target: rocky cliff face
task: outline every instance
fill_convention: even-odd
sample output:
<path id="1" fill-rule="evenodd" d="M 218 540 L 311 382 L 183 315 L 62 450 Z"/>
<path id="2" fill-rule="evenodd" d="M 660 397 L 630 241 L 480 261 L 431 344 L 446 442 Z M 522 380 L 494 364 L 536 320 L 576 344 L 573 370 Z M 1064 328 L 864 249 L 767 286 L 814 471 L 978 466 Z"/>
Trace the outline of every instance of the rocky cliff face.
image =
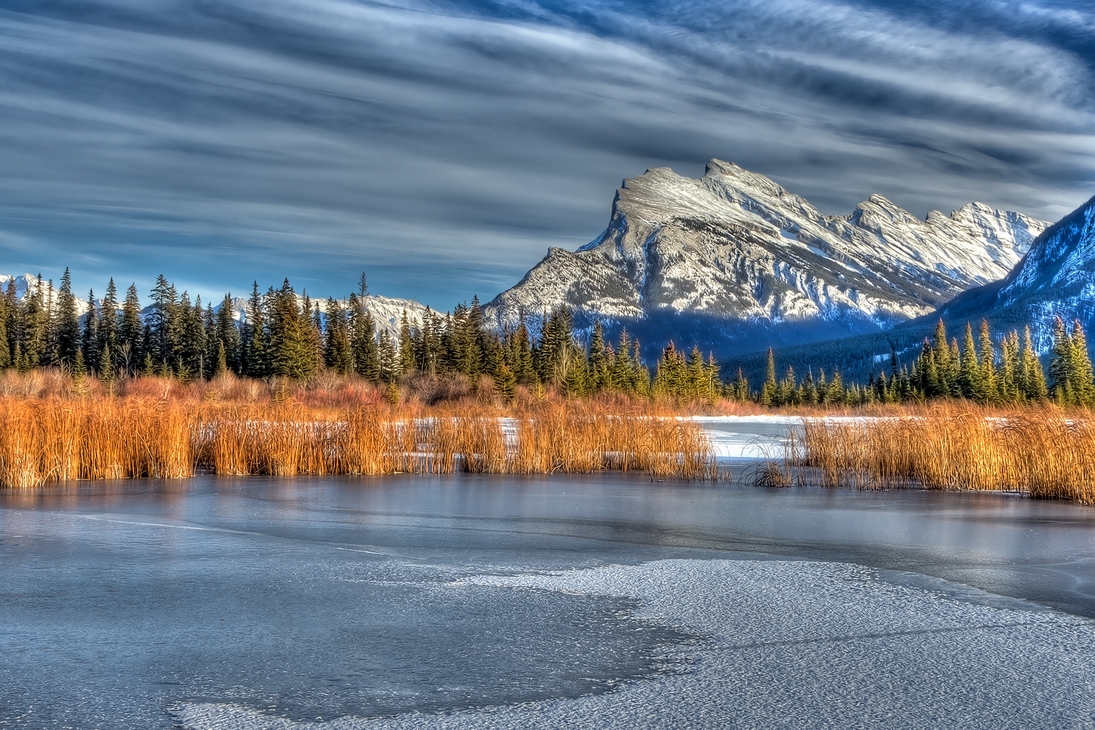
<path id="1" fill-rule="evenodd" d="M 616 196 L 608 229 L 596 240 L 572 253 L 555 248 L 515 286 L 491 301 L 485 312 L 500 326 L 512 325 L 524 314 L 534 315 L 564 304 L 572 308 L 580 322 L 599 319 L 641 330 L 645 323 L 661 322 L 670 334 L 674 328 L 698 343 L 718 350 L 767 347 L 757 337 L 790 341 L 875 330 L 928 313 L 963 290 L 1004 277 L 1047 224 L 1023 215 L 972 203 L 947 216 L 934 211 L 923 221 L 876 194 L 845 216 L 828 216 L 766 177 L 714 159 L 700 180 L 683 177 L 663 167 L 625 181 Z"/>

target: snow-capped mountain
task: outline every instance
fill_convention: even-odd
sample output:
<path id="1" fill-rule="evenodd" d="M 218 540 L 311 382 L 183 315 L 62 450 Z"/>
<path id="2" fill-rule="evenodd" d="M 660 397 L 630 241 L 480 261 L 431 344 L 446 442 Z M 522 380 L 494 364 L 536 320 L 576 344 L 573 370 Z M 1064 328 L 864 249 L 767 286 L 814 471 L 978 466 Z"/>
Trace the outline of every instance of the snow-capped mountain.
<path id="1" fill-rule="evenodd" d="M 696 343 L 722 353 L 767 347 L 770 341 L 803 341 L 881 329 L 930 312 L 965 289 L 997 280 L 1009 272 L 1048 223 L 974 202 L 948 215 L 933 211 L 923 221 L 881 196 L 873 195 L 847 216 L 829 216 L 766 177 L 726 162 L 711 160 L 702 179 L 685 178 L 664 167 L 624 181 L 615 197 L 609 226 L 600 237 L 572 253 L 555 247 L 517 285 L 494 298 L 485 311 L 499 326 L 513 325 L 523 315 L 536 315 L 565 304 L 573 310 L 580 324 L 598 319 L 647 333 L 651 341 L 675 338 L 678 344 Z"/>
<path id="2" fill-rule="evenodd" d="M 1045 231 L 1036 239 L 1023 259 L 1003 280 L 968 291 L 942 308 L 939 313 L 949 320 L 974 320 L 984 317 L 1006 326 L 1031 325 L 1039 351 L 1046 352 L 1051 346 L 1051 331 L 1054 318 L 1059 316 L 1066 320 L 1080 319 L 1088 331 L 1095 323 L 1095 198 L 1093 198 Z"/>
<path id="3" fill-rule="evenodd" d="M 406 312 L 409 324 L 413 327 L 420 327 L 427 307 L 414 300 L 387 297 L 378 295 L 367 294 L 362 300 L 365 308 L 373 317 L 378 333 L 382 330 L 387 330 L 392 336 L 398 336 L 403 312 Z M 231 300 L 233 316 L 237 323 L 243 323 L 247 321 L 248 300 L 234 296 Z M 313 303 L 319 303 L 321 313 L 326 316 L 327 299 L 313 299 Z M 223 305 L 223 300 L 213 308 L 219 312 Z M 348 300 L 338 300 L 343 307 L 348 305 Z M 298 301 L 303 305 L 304 297 L 298 294 Z"/>

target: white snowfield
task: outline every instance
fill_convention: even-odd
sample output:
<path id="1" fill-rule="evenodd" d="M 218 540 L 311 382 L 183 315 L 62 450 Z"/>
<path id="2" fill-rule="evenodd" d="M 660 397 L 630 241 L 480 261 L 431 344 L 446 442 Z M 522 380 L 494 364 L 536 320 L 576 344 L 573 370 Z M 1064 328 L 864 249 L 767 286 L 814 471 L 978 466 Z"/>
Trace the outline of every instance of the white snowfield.
<path id="1" fill-rule="evenodd" d="M 410 714 L 378 719 L 342 717 L 328 721 L 297 723 L 230 703 L 185 703 L 172 708 L 176 722 L 183 728 L 372 730 L 534 728 L 721 728 L 740 727 L 1021 728 L 1090 727 L 1095 720 L 1092 668 L 1095 664 L 1095 625 L 1091 621 L 989 596 L 941 581 L 912 585 L 899 574 L 839 563 L 683 559 L 657 561 L 635 566 L 610 566 L 548 574 L 482 575 L 459 582 L 504 591 L 535 591 L 629 597 L 640 602 L 634 618 L 679 629 L 701 637 L 694 645 L 680 646 L 665 660 L 674 669 L 654 678 L 633 682 L 609 693 L 438 715 Z"/>
<path id="2" fill-rule="evenodd" d="M 690 419 L 702 427 L 710 442 L 713 454 L 719 462 L 746 459 L 782 459 L 787 438 L 791 430 L 801 427 L 802 417 L 779 415 L 758 415 L 754 416 L 697 416 Z"/>

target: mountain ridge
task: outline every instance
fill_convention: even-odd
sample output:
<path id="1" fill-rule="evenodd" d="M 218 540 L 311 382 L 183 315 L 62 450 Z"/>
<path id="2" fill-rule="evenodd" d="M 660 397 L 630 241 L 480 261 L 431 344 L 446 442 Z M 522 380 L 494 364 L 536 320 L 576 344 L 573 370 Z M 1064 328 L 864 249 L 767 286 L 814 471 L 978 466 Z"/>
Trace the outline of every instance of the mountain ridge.
<path id="1" fill-rule="evenodd" d="M 1004 277 L 1048 223 L 974 202 L 945 215 L 934 210 L 922 221 L 879 194 L 872 195 L 846 216 L 827 215 L 767 177 L 721 160 L 710 160 L 701 179 L 682 177 L 668 168 L 655 168 L 626 181 L 617 189 L 608 226 L 601 235 L 573 252 L 555 247 L 515 285 L 484 306 L 485 314 L 499 327 L 513 326 L 523 315 L 537 315 L 561 305 L 569 305 L 581 325 L 597 319 L 636 331 L 654 322 L 698 318 L 708 320 L 710 350 L 738 349 L 760 337 L 806 339 L 813 324 L 819 333 L 877 331 L 926 314 L 965 289 Z"/>

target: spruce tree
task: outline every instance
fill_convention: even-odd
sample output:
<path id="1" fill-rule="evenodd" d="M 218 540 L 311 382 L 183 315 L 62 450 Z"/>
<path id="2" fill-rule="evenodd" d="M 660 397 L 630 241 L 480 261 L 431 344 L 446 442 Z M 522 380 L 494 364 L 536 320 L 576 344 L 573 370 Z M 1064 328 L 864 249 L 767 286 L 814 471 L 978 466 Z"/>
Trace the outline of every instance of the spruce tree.
<path id="1" fill-rule="evenodd" d="M 241 335 L 241 370 L 244 375 L 255 378 L 261 378 L 270 374 L 269 356 L 267 342 L 267 332 L 266 299 L 259 292 L 257 281 L 254 280 L 252 292 L 245 309 L 246 319 Z"/>
<path id="2" fill-rule="evenodd" d="M 350 337 L 354 371 L 360 376 L 375 381 L 381 378 L 375 323 L 371 314 L 365 307 L 363 301 L 354 294 L 350 295 Z"/>
<path id="3" fill-rule="evenodd" d="M 1040 401 L 1046 399 L 1048 395 L 1044 371 L 1032 343 L 1030 327 L 1025 327 L 1021 357 L 1022 387 L 1024 397 L 1030 401 Z"/>
<path id="4" fill-rule="evenodd" d="M 594 324 L 589 347 L 589 366 L 591 385 L 592 390 L 599 390 L 608 389 L 610 385 L 609 366 L 605 341 L 601 323 L 598 319 Z"/>
<path id="5" fill-rule="evenodd" d="M 286 278 L 281 288 L 272 296 L 268 324 L 270 370 L 272 375 L 297 379 L 309 378 L 315 371 L 317 364 L 317 356 L 312 335 L 313 324 L 310 312 L 303 309 L 298 303 L 296 294 Z"/>
<path id="6" fill-rule="evenodd" d="M 86 366 L 93 372 L 98 372 L 100 368 L 100 337 L 99 333 L 100 325 L 100 316 L 95 304 L 93 291 L 89 291 L 87 302 L 88 310 L 85 316 L 79 348 L 83 350 Z"/>
<path id="7" fill-rule="evenodd" d="M 227 293 L 216 312 L 215 339 L 224 348 L 226 369 L 239 374 L 241 369 L 240 360 L 240 332 L 235 323 L 233 300 L 231 294 Z"/>
<path id="8" fill-rule="evenodd" d="M 406 375 L 415 369 L 415 359 L 413 345 L 413 335 L 406 309 L 403 309 L 401 315 L 398 354 L 398 370 L 400 376 Z"/>
<path id="9" fill-rule="evenodd" d="M 144 329 L 140 314 L 140 303 L 136 284 L 132 283 L 128 288 L 122 309 L 122 317 L 119 331 L 120 347 L 118 357 L 128 375 L 135 374 L 139 363 L 143 363 L 146 353 L 142 349 Z"/>
<path id="10" fill-rule="evenodd" d="M 776 372 L 776 367 L 773 349 L 769 346 L 767 356 L 766 379 L 762 387 L 758 404 L 768 406 L 777 405 L 778 386 Z"/>
<path id="11" fill-rule="evenodd" d="M 98 345 L 97 350 L 99 354 L 98 370 L 102 370 L 104 353 L 109 350 L 112 358 L 117 358 L 120 350 L 119 341 L 119 332 L 117 290 L 113 278 L 111 278 L 106 289 L 106 294 L 100 305 L 98 320 Z M 110 365 L 112 371 L 116 369 L 116 364 L 113 360 Z"/>
<path id="12" fill-rule="evenodd" d="M 1071 367 L 1070 380 L 1073 389 L 1075 404 L 1087 407 L 1095 406 L 1095 378 L 1088 348 L 1086 344 L 1086 337 L 1081 322 L 1077 318 L 1073 323 L 1071 337 Z"/>
<path id="13" fill-rule="evenodd" d="M 152 306 L 145 319 L 150 332 L 149 351 L 156 366 L 167 365 L 172 359 L 172 350 L 177 338 L 173 336 L 175 307 L 177 303 L 177 292 L 174 286 L 168 282 L 164 274 L 159 274 L 151 293 Z"/>
<path id="14" fill-rule="evenodd" d="M 353 362 L 345 308 L 331 297 L 327 303 L 327 310 L 324 353 L 326 365 L 342 376 L 353 372 Z"/>
<path id="15" fill-rule="evenodd" d="M 1071 396 L 1071 388 L 1069 382 L 1072 372 L 1072 344 L 1066 330 L 1064 322 L 1060 317 L 1056 317 L 1053 326 L 1053 343 L 1052 354 L 1049 365 L 1049 372 L 1052 382 L 1050 387 L 1054 398 L 1057 402 L 1063 405 L 1071 403 L 1066 403 L 1066 393 Z"/>
<path id="16" fill-rule="evenodd" d="M 963 348 L 961 355 L 959 382 L 963 397 L 983 403 L 987 400 L 987 395 L 984 390 L 980 366 L 977 355 L 971 323 L 967 322 L 965 330 Z"/>
<path id="17" fill-rule="evenodd" d="M 998 379 L 1000 400 L 1004 403 L 1013 404 L 1020 402 L 1022 395 L 1020 388 L 1021 374 L 1020 349 L 1019 340 L 1017 332 L 1011 331 L 1001 342 L 1001 358 Z"/>
<path id="18" fill-rule="evenodd" d="M 11 337 L 13 328 L 14 312 L 13 301 L 6 296 L 0 296 L 0 370 L 8 369 L 13 365 L 11 343 Z"/>
<path id="19" fill-rule="evenodd" d="M 999 394 L 999 387 L 996 364 L 996 351 L 989 324 L 986 320 L 982 319 L 980 331 L 980 354 L 981 385 L 986 395 L 986 402 L 994 402 L 998 400 Z"/>
<path id="20" fill-rule="evenodd" d="M 80 330 L 77 311 L 76 300 L 72 290 L 70 270 L 66 267 L 61 281 L 56 310 L 54 330 L 56 334 L 55 354 L 53 360 L 57 364 L 71 367 L 75 360 L 76 352 L 80 346 Z"/>
<path id="21" fill-rule="evenodd" d="M 28 292 L 19 309 L 20 328 L 17 342 L 18 356 L 15 365 L 24 372 L 44 364 L 46 360 L 49 338 L 49 314 L 44 298 L 44 288 L 42 278 L 39 273 L 33 291 Z"/>

